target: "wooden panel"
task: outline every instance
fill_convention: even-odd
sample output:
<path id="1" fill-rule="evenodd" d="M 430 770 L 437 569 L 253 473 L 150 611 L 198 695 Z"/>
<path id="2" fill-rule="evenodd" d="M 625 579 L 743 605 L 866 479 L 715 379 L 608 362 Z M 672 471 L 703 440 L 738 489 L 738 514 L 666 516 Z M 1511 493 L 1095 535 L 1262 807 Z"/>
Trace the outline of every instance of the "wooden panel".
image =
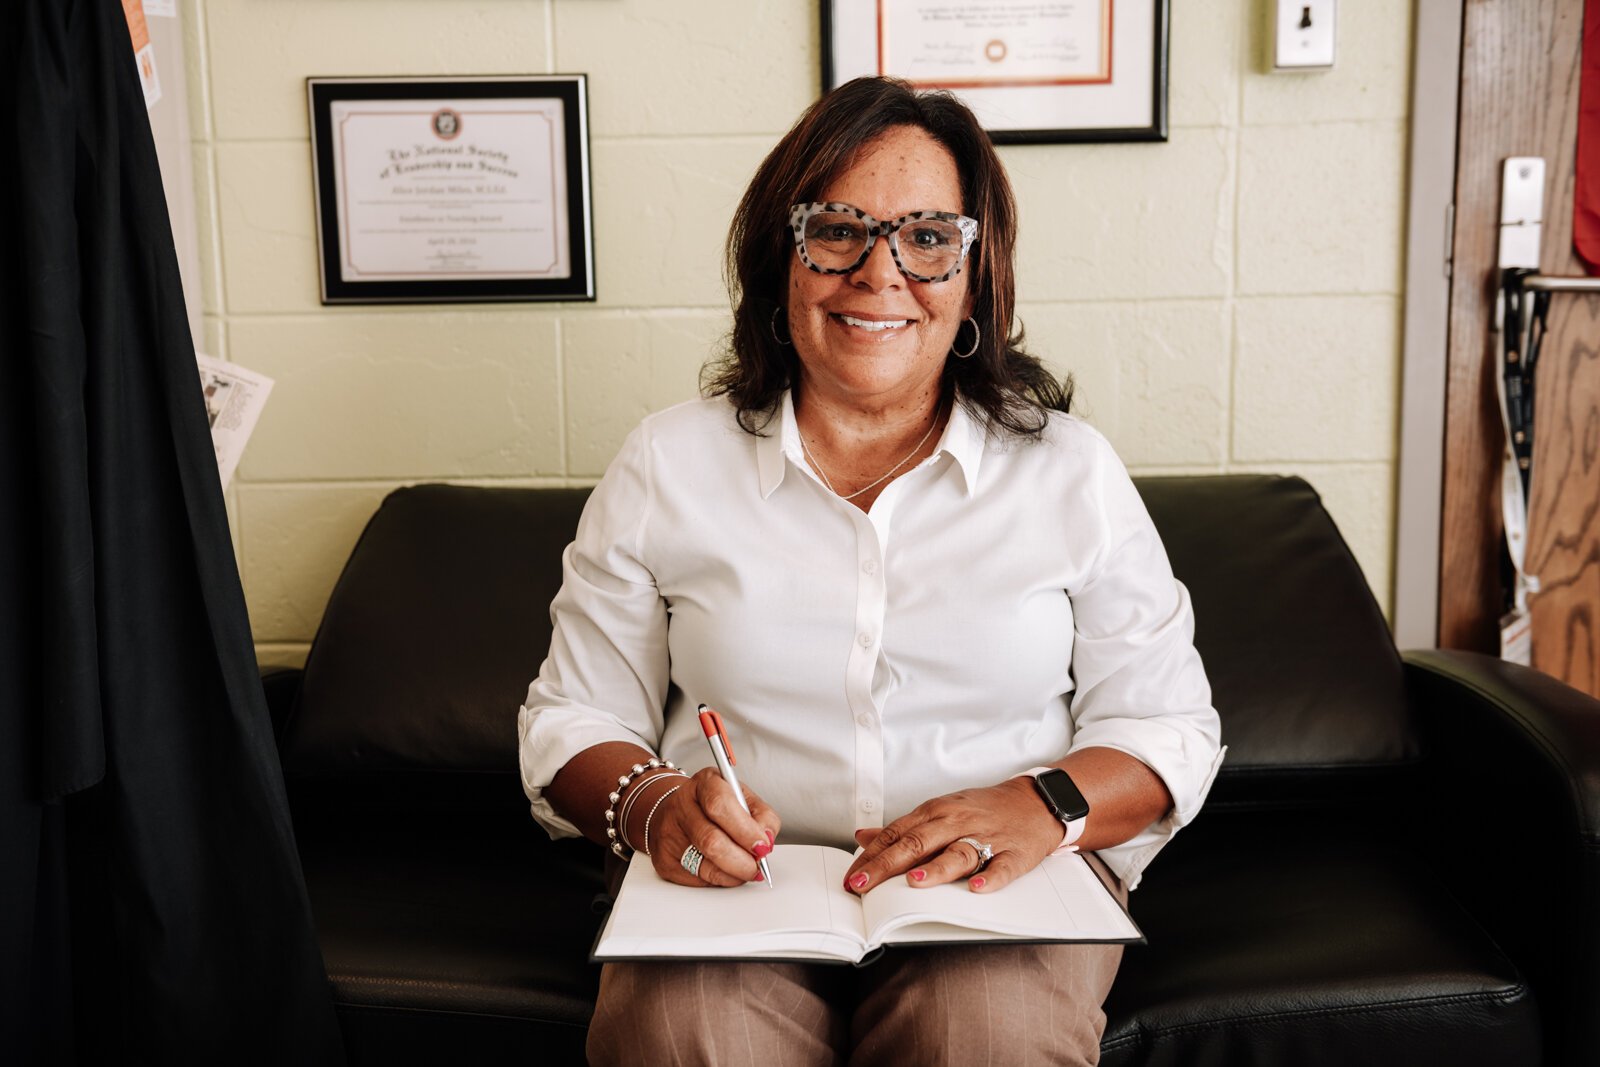
<path id="1" fill-rule="evenodd" d="M 1540 579 L 1542 591 L 1531 599 L 1534 666 L 1592 695 L 1600 696 L 1600 296 L 1553 294 L 1550 312 L 1550 330 L 1537 365 L 1534 479 L 1530 511 L 1528 569 Z"/>
<path id="2" fill-rule="evenodd" d="M 1497 651 L 1502 598 L 1499 561 L 1501 530 L 1497 501 L 1502 433 L 1494 395 L 1498 337 L 1490 330 L 1498 275 L 1496 263 L 1501 161 L 1510 155 L 1541 155 L 1548 162 L 1542 271 L 1557 274 L 1582 273 L 1570 250 L 1573 167 L 1583 0 L 1470 0 L 1464 18 L 1446 414 L 1446 444 L 1441 538 L 1440 647 Z M 1541 377 L 1556 378 L 1575 297 L 1557 295 L 1552 313 L 1552 335 L 1541 358 Z M 1558 406 L 1546 399 L 1541 415 Z M 1535 435 L 1545 434 L 1541 418 Z M 1540 397 L 1549 394 L 1542 379 Z"/>

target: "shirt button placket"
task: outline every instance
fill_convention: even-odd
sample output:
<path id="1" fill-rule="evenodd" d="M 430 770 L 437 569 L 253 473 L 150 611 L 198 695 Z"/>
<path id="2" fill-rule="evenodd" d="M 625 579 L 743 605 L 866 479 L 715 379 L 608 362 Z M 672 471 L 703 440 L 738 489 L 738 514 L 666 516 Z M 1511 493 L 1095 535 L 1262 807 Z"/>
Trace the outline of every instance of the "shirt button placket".
<path id="1" fill-rule="evenodd" d="M 883 807 L 883 754 L 880 718 L 873 703 L 872 682 L 882 651 L 882 632 L 886 611 L 886 593 L 883 580 L 879 531 L 866 516 L 858 514 L 855 518 L 860 576 L 856 606 L 856 645 L 849 658 L 846 681 L 849 706 L 856 723 L 856 804 L 858 824 L 864 826 L 878 825 Z"/>

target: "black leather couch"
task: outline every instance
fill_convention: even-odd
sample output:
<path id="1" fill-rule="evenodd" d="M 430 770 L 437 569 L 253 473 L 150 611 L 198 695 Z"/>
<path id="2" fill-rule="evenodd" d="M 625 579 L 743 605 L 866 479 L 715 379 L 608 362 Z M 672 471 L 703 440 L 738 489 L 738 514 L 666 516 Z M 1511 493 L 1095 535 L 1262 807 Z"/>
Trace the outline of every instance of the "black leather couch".
<path id="1" fill-rule="evenodd" d="M 1102 1062 L 1115 1065 L 1599 1064 L 1600 704 L 1539 674 L 1466 653 L 1398 654 L 1352 557 L 1312 490 L 1298 478 L 1146 478 L 1138 484 L 1195 603 L 1198 637 L 1231 753 L 1202 816 L 1155 861 L 1130 905 L 1150 944 L 1130 949 L 1108 1003 Z M 549 641 L 548 607 L 586 491 L 426 486 L 397 490 L 374 516 L 338 582 L 304 670 L 266 675 L 315 917 L 353 1063 L 580 1062 L 598 971 L 585 960 L 600 918 L 601 848 L 582 841 L 551 842 L 529 817 L 517 775 L 514 715 Z"/>

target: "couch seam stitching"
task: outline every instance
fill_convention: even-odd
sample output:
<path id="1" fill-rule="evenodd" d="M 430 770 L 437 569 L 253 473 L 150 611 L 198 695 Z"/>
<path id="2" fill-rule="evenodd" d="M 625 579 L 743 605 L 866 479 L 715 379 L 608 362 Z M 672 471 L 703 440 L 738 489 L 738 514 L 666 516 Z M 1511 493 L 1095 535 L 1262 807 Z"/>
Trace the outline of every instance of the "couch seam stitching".
<path id="1" fill-rule="evenodd" d="M 1302 1009 L 1234 1016 L 1223 1019 L 1159 1027 L 1142 1024 L 1134 1035 L 1108 1042 L 1105 1047 L 1117 1047 L 1133 1042 L 1157 1042 L 1183 1034 L 1239 1024 L 1251 1025 L 1259 1022 L 1356 1014 L 1384 1014 L 1411 1009 L 1470 1002 L 1499 1002 L 1504 1004 L 1526 996 L 1527 988 L 1524 983 L 1504 992 L 1456 994 L 1428 998 L 1391 1001 L 1334 1008 Z"/>

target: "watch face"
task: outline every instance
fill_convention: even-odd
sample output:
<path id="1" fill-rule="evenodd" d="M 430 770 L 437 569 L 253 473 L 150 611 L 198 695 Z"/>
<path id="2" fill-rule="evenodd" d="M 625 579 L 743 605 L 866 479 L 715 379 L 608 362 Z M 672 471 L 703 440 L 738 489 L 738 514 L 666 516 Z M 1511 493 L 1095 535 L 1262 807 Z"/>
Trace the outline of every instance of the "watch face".
<path id="1" fill-rule="evenodd" d="M 1035 779 L 1036 788 L 1058 817 L 1068 822 L 1085 817 L 1089 812 L 1089 804 L 1066 771 L 1056 769 L 1039 774 Z"/>

